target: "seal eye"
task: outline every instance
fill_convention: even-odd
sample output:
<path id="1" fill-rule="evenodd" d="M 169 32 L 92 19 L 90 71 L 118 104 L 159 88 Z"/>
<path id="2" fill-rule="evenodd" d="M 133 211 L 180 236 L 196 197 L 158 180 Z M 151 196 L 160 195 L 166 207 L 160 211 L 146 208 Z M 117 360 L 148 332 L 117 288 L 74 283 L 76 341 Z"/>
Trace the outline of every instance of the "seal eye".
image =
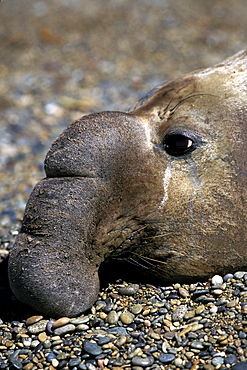
<path id="1" fill-rule="evenodd" d="M 164 139 L 163 145 L 165 150 L 169 155 L 176 156 L 182 156 L 189 153 L 193 151 L 197 148 L 198 144 L 195 136 L 193 135 L 188 135 L 187 133 L 179 132 L 171 132 L 166 135 Z"/>

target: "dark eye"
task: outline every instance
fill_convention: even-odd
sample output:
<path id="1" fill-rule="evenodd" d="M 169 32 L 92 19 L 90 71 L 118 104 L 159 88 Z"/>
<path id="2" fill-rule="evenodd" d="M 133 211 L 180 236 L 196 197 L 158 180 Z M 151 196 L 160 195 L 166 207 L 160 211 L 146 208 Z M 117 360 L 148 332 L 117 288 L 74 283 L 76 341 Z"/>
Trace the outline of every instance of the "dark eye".
<path id="1" fill-rule="evenodd" d="M 170 132 L 165 136 L 163 144 L 164 146 L 165 151 L 170 155 L 175 156 L 182 156 L 189 153 L 193 151 L 199 146 L 201 142 L 199 138 L 193 134 L 186 133 L 182 132 Z"/>

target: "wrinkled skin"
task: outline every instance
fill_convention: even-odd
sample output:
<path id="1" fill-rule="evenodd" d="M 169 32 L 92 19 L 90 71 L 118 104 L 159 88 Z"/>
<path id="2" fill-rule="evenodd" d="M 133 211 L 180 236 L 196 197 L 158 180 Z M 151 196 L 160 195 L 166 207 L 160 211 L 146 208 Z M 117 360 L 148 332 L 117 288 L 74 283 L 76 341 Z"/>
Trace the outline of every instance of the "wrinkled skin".
<path id="1" fill-rule="evenodd" d="M 74 316 L 88 309 L 96 300 L 99 287 L 98 269 L 101 263 L 110 257 L 128 259 L 165 283 L 169 281 L 190 281 L 247 268 L 247 229 L 246 225 L 247 203 L 247 163 L 247 50 L 214 67 L 188 74 L 168 83 L 130 113 L 114 112 L 103 112 L 85 116 L 71 124 L 53 144 L 45 160 L 46 177 L 36 185 L 27 204 L 21 231 L 17 238 L 9 260 L 9 276 L 12 289 L 17 297 L 37 310 L 51 316 Z"/>

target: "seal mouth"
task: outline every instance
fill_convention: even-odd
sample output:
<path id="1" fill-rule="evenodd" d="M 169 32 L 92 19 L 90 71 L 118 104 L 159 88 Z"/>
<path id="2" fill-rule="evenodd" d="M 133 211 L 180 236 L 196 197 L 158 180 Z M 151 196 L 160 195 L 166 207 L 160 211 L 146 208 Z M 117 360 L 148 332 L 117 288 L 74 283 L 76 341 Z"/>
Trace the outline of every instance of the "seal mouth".
<path id="1" fill-rule="evenodd" d="M 176 253 L 170 252 L 164 253 L 162 258 L 157 258 L 144 255 L 137 252 L 127 250 L 117 255 L 110 255 L 101 265 L 99 269 L 99 275 L 100 281 L 103 286 L 106 285 L 111 281 L 115 281 L 121 278 L 121 279 L 135 282 L 150 283 L 161 285 L 177 280 L 179 281 L 179 277 L 176 273 L 176 280 L 174 277 L 174 270 L 170 262 L 171 260 L 177 258 Z M 180 281 L 185 281 L 184 276 L 181 276 Z"/>

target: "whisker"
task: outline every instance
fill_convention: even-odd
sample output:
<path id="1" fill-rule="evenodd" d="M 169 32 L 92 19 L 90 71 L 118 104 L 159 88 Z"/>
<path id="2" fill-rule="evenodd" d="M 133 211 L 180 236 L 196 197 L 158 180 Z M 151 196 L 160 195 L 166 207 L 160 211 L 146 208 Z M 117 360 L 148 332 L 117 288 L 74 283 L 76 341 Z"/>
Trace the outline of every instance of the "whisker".
<path id="1" fill-rule="evenodd" d="M 169 112 L 169 116 L 170 116 L 175 113 L 176 110 L 181 104 L 189 99 L 196 97 L 206 96 L 210 96 L 220 98 L 219 96 L 212 94 L 202 93 L 199 92 L 196 94 L 193 93 L 191 96 L 191 93 L 187 94 L 185 97 L 169 110 L 169 107 L 174 98 L 182 88 L 181 89 L 177 91 L 174 95 L 173 99 L 171 99 L 165 108 L 164 107 L 163 114 L 160 112 L 159 111 L 159 116 L 161 120 L 165 118 L 166 117 L 168 112 Z M 169 118 L 168 116 L 167 118 Z"/>
<path id="2" fill-rule="evenodd" d="M 165 236 L 174 234 L 174 232 L 167 232 L 167 233 L 156 235 L 142 238 L 144 239 L 142 240 L 153 239 L 161 237 L 164 237 Z"/>

